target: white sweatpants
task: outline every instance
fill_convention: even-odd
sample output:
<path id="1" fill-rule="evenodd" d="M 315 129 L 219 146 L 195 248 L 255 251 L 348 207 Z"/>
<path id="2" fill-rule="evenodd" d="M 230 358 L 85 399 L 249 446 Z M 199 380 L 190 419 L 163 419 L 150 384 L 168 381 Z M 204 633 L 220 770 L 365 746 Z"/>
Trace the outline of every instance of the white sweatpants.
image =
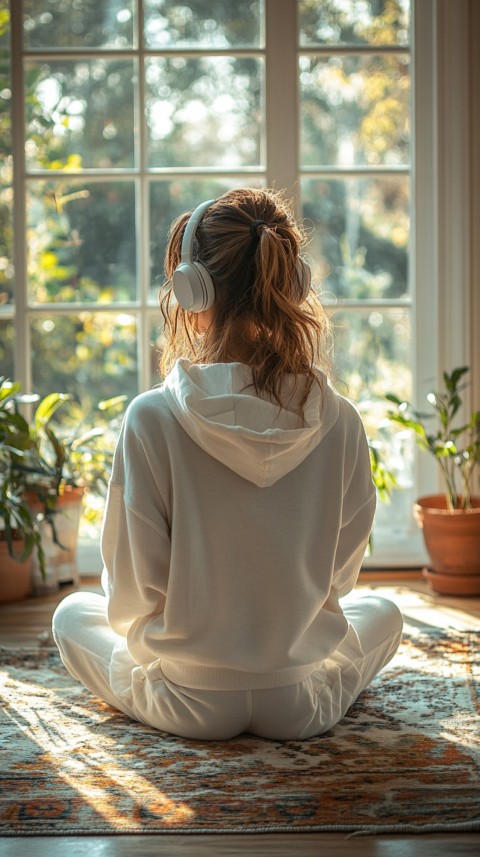
<path id="1" fill-rule="evenodd" d="M 176 685 L 164 676 L 157 662 L 150 667 L 137 666 L 131 659 L 124 640 L 112 631 L 106 617 L 106 600 L 103 596 L 87 592 L 76 592 L 66 597 L 58 606 L 53 617 L 53 635 L 67 670 L 93 693 L 132 718 L 166 732 L 193 739 L 220 740 L 245 732 L 276 740 L 299 740 L 321 734 L 339 722 L 360 693 L 395 653 L 400 643 L 403 623 L 400 612 L 394 603 L 374 595 L 350 595 L 340 603 L 354 631 L 328 661 L 308 678 L 295 685 L 271 689 L 228 691 L 199 690 Z"/>

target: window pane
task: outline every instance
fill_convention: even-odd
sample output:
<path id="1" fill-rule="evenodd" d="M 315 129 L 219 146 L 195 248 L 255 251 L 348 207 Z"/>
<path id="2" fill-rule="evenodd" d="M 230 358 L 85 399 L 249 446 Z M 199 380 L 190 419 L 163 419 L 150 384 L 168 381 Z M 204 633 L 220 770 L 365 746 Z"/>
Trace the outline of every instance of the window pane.
<path id="1" fill-rule="evenodd" d="M 133 45 L 134 33 L 134 0 L 83 0 L 76 2 L 69 0 L 51 0 L 41 3 L 36 0 L 24 0 L 24 41 L 27 49 L 100 48 L 104 47 L 120 49 Z"/>
<path id="2" fill-rule="evenodd" d="M 299 5 L 300 45 L 323 44 L 338 44 L 403 45 L 408 43 L 409 36 L 410 0 L 321 0 L 300 0 Z"/>
<path id="3" fill-rule="evenodd" d="M 86 413 L 101 400 L 124 394 L 130 399 L 137 394 L 137 327 L 135 317 L 129 314 L 83 312 L 77 315 L 36 315 L 32 321 L 32 388 L 42 396 L 52 392 L 63 392 L 73 394 Z"/>
<path id="4" fill-rule="evenodd" d="M 10 46 L 10 20 L 7 0 L 0 0 L 0 151 L 1 161 L 3 164 L 3 159 L 11 153 L 12 142 L 11 129 L 11 100 L 12 96 L 11 85 Z"/>
<path id="5" fill-rule="evenodd" d="M 14 279 L 13 252 L 13 191 L 11 185 L 7 184 L 11 171 L 11 159 L 7 158 L 2 162 L 0 161 L 0 282 L 0 306 L 13 303 Z"/>
<path id="6" fill-rule="evenodd" d="M 251 58 L 220 57 L 194 58 L 150 59 L 146 65 L 146 110 L 149 139 L 149 163 L 151 167 L 204 166 L 230 167 L 259 165 L 262 159 L 261 150 L 262 128 L 261 100 L 263 71 L 263 61 Z"/>
<path id="7" fill-rule="evenodd" d="M 136 300 L 135 190 L 133 182 L 88 183 L 84 180 L 62 179 L 58 180 L 29 182 L 27 199 L 28 215 L 27 239 L 29 291 L 30 299 L 36 303 L 55 302 Z"/>
<path id="8" fill-rule="evenodd" d="M 382 411 L 385 412 L 385 404 L 382 398 L 386 392 L 393 391 L 400 397 L 411 399 L 412 391 L 411 362 L 411 335 L 410 314 L 408 308 L 385 308 L 379 309 L 340 309 L 332 312 L 335 337 L 335 376 L 337 384 L 343 393 L 357 402 L 371 402 L 376 396 L 382 399 Z"/>
<path id="9" fill-rule="evenodd" d="M 228 4 L 222 0 L 192 0 L 180 3 L 173 0 L 145 0 L 145 41 L 147 47 L 160 49 L 201 48 L 260 47 L 263 43 L 263 0 L 237 0 Z"/>
<path id="10" fill-rule="evenodd" d="M 14 380 L 14 325 L 13 320 L 2 320 L 0 322 L 0 375 Z"/>
<path id="11" fill-rule="evenodd" d="M 0 48 L 5 49 L 8 53 L 10 46 L 10 13 L 9 6 L 10 8 L 9 0 L 0 0 Z"/>
<path id="12" fill-rule="evenodd" d="M 150 385 L 152 387 L 160 383 L 162 379 L 159 370 L 159 362 L 161 353 L 165 345 L 164 330 L 163 320 L 160 312 L 150 315 L 150 336 L 149 343 L 150 365 Z"/>
<path id="13" fill-rule="evenodd" d="M 149 298 L 153 301 L 158 302 L 158 294 L 163 281 L 164 256 L 166 247 L 168 231 L 174 219 L 184 212 L 193 209 L 204 200 L 217 198 L 230 189 L 241 186 L 260 187 L 264 183 L 259 177 L 251 178 L 244 178 L 217 180 L 208 179 L 193 181 L 180 180 L 168 181 L 152 181 L 150 189 L 150 215 L 151 229 L 150 242 L 151 276 L 152 284 Z"/>
<path id="14" fill-rule="evenodd" d="M 414 443 L 410 432 L 393 432 L 386 417 L 387 405 L 384 398 L 386 392 L 392 391 L 401 397 L 412 400 L 411 320 L 408 308 L 383 308 L 347 309 L 332 311 L 335 334 L 335 382 L 338 389 L 357 404 L 368 436 L 375 445 L 381 458 L 395 476 L 400 490 L 394 491 L 391 504 L 378 503 L 373 540 L 374 552 L 379 544 L 385 544 L 387 552 L 400 534 L 411 527 L 411 508 L 414 497 L 413 484 Z"/>
<path id="15" fill-rule="evenodd" d="M 83 59 L 72 61 L 57 60 L 37 62 L 27 61 L 25 71 L 26 109 L 26 152 L 27 168 L 64 169 L 130 167 L 134 165 L 134 62 L 130 60 Z"/>
<path id="16" fill-rule="evenodd" d="M 14 274 L 13 263 L 13 190 L 12 186 L 13 176 L 11 121 L 11 77 L 9 44 L 10 26 L 8 3 L 4 0 L 0 0 L 0 306 L 12 302 L 13 298 L 13 278 Z"/>
<path id="17" fill-rule="evenodd" d="M 368 55 L 360 56 L 300 57 L 301 126 L 301 162 L 302 166 L 321 165 L 332 165 L 345 167 L 363 165 L 377 165 L 394 166 L 407 164 L 409 159 L 409 105 L 410 83 L 408 56 L 403 55 Z"/>
<path id="18" fill-rule="evenodd" d="M 308 250 L 313 259 L 314 279 L 320 282 L 323 291 L 339 297 L 354 299 L 402 298 L 408 295 L 409 181 L 407 176 L 395 177 L 334 179 L 309 179 L 302 182 L 303 215 L 307 224 L 314 225 Z"/>

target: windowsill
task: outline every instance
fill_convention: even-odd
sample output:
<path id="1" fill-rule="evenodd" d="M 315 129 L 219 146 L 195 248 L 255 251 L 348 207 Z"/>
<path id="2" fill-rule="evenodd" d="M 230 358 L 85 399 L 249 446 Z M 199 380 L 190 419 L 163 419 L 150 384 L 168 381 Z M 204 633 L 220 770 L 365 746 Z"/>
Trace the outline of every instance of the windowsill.
<path id="1" fill-rule="evenodd" d="M 414 585 L 419 583 L 423 584 L 422 572 L 422 568 L 404 568 L 391 566 L 385 568 L 371 569 L 362 567 L 358 580 L 358 584 L 362 585 L 375 584 L 382 584 L 389 585 L 397 582 L 407 587 L 411 584 Z"/>
<path id="2" fill-rule="evenodd" d="M 372 553 L 366 556 L 363 563 L 363 568 L 367 569 L 410 568 L 419 568 L 427 563 L 427 555 L 424 547 L 423 540 L 420 530 L 404 531 L 395 532 L 393 528 L 392 531 L 374 534 L 373 547 Z"/>
<path id="3" fill-rule="evenodd" d="M 77 568 L 80 578 L 96 576 L 100 576 L 102 569 L 102 563 L 99 540 L 85 537 L 78 540 L 77 555 Z"/>
<path id="4" fill-rule="evenodd" d="M 420 531 L 404 533 L 380 533 L 375 535 L 373 553 L 365 557 L 362 567 L 362 575 L 367 572 L 395 570 L 396 569 L 413 570 L 421 568 L 427 561 Z M 83 578 L 101 574 L 102 563 L 99 540 L 85 537 L 79 539 L 77 553 L 77 566 L 80 577 Z"/>

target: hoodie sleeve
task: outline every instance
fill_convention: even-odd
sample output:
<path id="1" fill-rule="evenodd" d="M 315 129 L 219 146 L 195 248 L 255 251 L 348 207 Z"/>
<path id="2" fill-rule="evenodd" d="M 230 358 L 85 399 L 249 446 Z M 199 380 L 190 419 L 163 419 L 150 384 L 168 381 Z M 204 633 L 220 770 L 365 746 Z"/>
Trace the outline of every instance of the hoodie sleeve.
<path id="1" fill-rule="evenodd" d="M 166 510 L 158 484 L 158 475 L 154 476 L 147 452 L 142 442 L 141 428 L 134 410 L 127 412 L 115 454 L 113 470 L 107 498 L 101 544 L 104 567 L 102 583 L 108 602 L 107 612 L 110 625 L 116 633 L 126 637 L 133 624 L 149 616 L 160 614 L 164 610 L 170 562 L 170 529 Z"/>
<path id="2" fill-rule="evenodd" d="M 347 437 L 347 453 L 345 463 L 342 521 L 336 553 L 332 587 L 338 598 L 347 595 L 355 586 L 365 553 L 373 522 L 376 504 L 376 493 L 372 478 L 368 444 L 360 417 L 355 413 L 355 436 Z"/>

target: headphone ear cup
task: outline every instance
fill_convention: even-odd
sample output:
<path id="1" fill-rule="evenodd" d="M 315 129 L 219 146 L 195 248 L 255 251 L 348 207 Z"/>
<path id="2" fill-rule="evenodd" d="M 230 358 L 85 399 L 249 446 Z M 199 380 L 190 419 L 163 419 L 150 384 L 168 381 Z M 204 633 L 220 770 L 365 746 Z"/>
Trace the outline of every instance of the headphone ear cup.
<path id="1" fill-rule="evenodd" d="M 213 304 L 215 297 L 215 290 L 210 274 L 204 265 L 192 259 L 194 241 L 197 228 L 206 211 L 216 200 L 213 199 L 200 203 L 191 215 L 186 225 L 182 239 L 180 263 L 172 274 L 172 290 L 179 305 L 186 310 L 196 313 L 209 309 Z"/>
<path id="2" fill-rule="evenodd" d="M 311 272 L 311 268 L 307 262 L 299 256 L 296 263 L 296 270 L 299 289 L 299 303 L 302 303 L 308 296 L 311 286 L 311 281 L 312 277 Z"/>
<path id="3" fill-rule="evenodd" d="M 200 262 L 183 262 L 175 269 L 172 279 L 172 288 L 178 304 L 186 310 L 196 313 L 209 309 L 215 301 L 215 291 L 212 279 L 206 268 Z"/>

